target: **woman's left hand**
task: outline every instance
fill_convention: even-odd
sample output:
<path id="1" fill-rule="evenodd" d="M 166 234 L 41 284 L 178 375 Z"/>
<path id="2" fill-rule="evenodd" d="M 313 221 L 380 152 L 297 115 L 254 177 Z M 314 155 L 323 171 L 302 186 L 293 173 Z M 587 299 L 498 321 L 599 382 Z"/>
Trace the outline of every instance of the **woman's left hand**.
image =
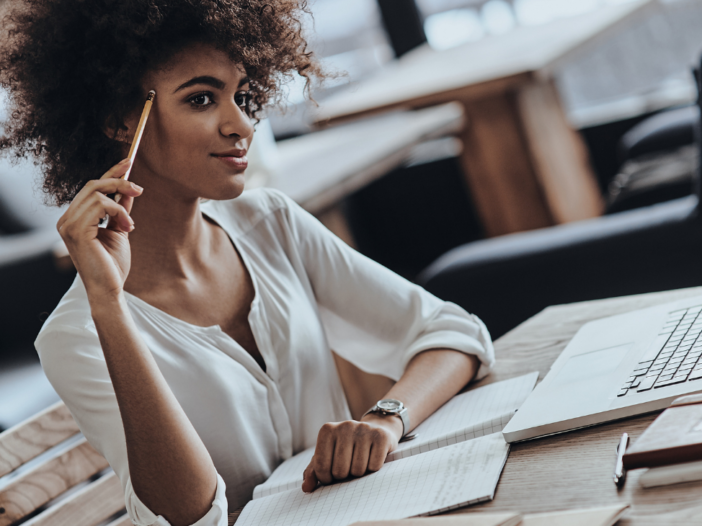
<path id="1" fill-rule="evenodd" d="M 380 470 L 384 463 L 387 455 L 396 448 L 402 435 L 403 425 L 399 417 L 391 415 L 381 415 L 372 413 L 367 415 L 360 421 L 347 421 L 324 424 L 320 430 L 313 459 L 305 470 L 303 477 L 302 490 L 307 493 L 314 491 L 318 484 L 329 484 L 352 476 L 357 477 Z"/>

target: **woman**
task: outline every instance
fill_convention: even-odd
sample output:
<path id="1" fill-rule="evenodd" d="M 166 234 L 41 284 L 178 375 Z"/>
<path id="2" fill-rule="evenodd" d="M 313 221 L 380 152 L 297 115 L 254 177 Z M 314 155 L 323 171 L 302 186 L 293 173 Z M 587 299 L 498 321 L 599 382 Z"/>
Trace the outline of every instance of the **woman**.
<path id="1" fill-rule="evenodd" d="M 316 443 L 315 456 L 304 474 L 303 490 L 377 470 L 402 437 L 495 361 L 489 335 L 480 321 L 454 305 L 443 302 L 350 249 L 284 195 L 264 188 L 243 193 L 246 155 L 254 133 L 252 121 L 263 105 L 277 97 L 279 83 L 294 72 L 309 78 L 323 75 L 300 34 L 304 8 L 290 0 L 133 0 L 29 0 L 5 21 L 10 30 L 0 61 L 1 79 L 16 108 L 0 146 L 40 156 L 45 173 L 44 188 L 58 203 L 72 203 L 57 225 L 79 274 L 35 341 L 45 372 L 92 445 L 105 456 L 121 480 L 130 517 L 137 525 L 226 525 L 227 513 L 247 503 L 254 486 L 264 481 L 282 460 Z M 385 397 L 405 404 L 410 423 L 394 414 L 371 413 L 352 421 L 331 350 L 362 369 L 397 381 Z M 126 156 L 148 90 L 158 93 L 128 182 L 119 178 L 130 166 L 117 160 Z M 118 204 L 106 196 L 116 192 L 124 197 Z M 107 229 L 97 226 L 109 214 Z"/>

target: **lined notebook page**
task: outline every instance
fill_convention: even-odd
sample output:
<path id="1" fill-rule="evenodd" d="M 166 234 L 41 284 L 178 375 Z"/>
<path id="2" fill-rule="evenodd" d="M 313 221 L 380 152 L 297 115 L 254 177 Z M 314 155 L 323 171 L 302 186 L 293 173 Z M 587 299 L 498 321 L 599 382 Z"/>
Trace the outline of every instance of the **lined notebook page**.
<path id="1" fill-rule="evenodd" d="M 509 450 L 500 432 L 386 464 L 379 472 L 346 482 L 319 488 L 310 495 L 295 489 L 250 501 L 237 521 L 237 526 L 257 525 L 276 526 L 346 526 L 356 521 L 394 519 L 433 514 L 492 499 Z"/>
<path id="2" fill-rule="evenodd" d="M 414 455 L 478 437 L 501 431 L 534 388 L 539 372 L 534 372 L 526 375 L 481 387 L 454 397 L 415 429 L 419 436 L 411 441 L 400 443 L 397 449 L 388 456 L 387 462 Z M 295 488 L 300 489 L 303 472 L 313 457 L 314 446 L 283 462 L 265 483 L 255 487 L 253 494 L 254 499 Z"/>
<path id="3" fill-rule="evenodd" d="M 301 487 L 303 479 L 303 472 L 309 464 L 314 455 L 315 447 L 311 447 L 292 457 L 281 464 L 273 473 L 266 482 L 255 487 L 252 498 L 256 499 L 287 490 L 296 488 L 301 492 Z"/>
<path id="4" fill-rule="evenodd" d="M 390 454 L 387 461 L 396 460 L 467 440 L 501 431 L 534 388 L 539 372 L 533 372 L 522 376 L 481 387 L 454 397 L 413 430 L 419 436 L 414 440 L 400 443 L 397 449 Z"/>

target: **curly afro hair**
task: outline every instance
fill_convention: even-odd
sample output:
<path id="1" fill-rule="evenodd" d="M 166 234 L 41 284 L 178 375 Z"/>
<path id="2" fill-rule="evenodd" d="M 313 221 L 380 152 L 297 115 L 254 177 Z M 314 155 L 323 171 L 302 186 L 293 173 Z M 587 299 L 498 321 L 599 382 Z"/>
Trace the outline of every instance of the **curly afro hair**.
<path id="1" fill-rule="evenodd" d="M 207 43 L 226 53 L 234 62 L 243 64 L 250 79 L 249 115 L 254 119 L 263 106 L 280 100 L 280 85 L 297 73 L 305 78 L 308 94 L 311 79 L 324 77 L 319 64 L 308 50 L 303 34 L 303 18 L 309 14 L 305 0 L 24 0 L 19 6 L 15 2 L 3 21 L 3 39 L 0 45 L 0 85 L 10 96 L 10 110 L 0 142 L 0 152 L 13 151 L 15 158 L 33 157 L 44 173 L 43 188 L 55 205 L 69 203 L 88 180 L 97 178 L 122 158 L 121 143 L 102 133 L 106 125 L 116 133 L 125 128 L 125 117 L 142 108 L 146 95 L 139 82 L 146 73 L 163 65 L 190 42 Z"/>

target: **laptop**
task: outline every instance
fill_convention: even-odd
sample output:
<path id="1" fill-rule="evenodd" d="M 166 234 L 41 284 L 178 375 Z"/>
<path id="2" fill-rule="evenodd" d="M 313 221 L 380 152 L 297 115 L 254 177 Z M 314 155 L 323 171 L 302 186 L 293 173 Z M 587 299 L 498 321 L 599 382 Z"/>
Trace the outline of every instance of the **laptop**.
<path id="1" fill-rule="evenodd" d="M 530 395 L 503 431 L 506 442 L 516 442 L 559 433 L 666 408 L 677 397 L 702 391 L 702 296 L 699 296 L 593 321 L 582 327 L 554 363 L 546 376 Z M 702 93 L 702 66 L 694 72 L 701 95 Z M 700 198 L 700 178 L 698 173 L 695 191 Z M 697 129 L 697 142 L 702 150 L 702 133 Z M 702 95 L 698 99 L 698 104 L 702 109 Z"/>
<path id="2" fill-rule="evenodd" d="M 506 442 L 521 441 L 576 429 L 666 408 L 676 397 L 702 391 L 702 296 L 699 296 L 593 321 L 582 327 L 554 363 L 546 376 L 530 395 L 503 431 Z"/>

